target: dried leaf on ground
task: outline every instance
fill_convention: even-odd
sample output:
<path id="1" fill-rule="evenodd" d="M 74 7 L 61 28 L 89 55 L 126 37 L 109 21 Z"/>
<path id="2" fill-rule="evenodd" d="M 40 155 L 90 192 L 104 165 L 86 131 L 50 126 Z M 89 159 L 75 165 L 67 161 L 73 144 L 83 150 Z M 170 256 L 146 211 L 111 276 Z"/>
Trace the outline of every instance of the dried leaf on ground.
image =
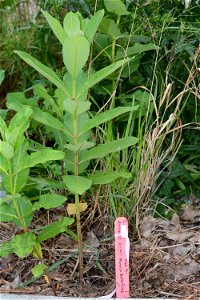
<path id="1" fill-rule="evenodd" d="M 183 213 L 181 215 L 181 219 L 184 221 L 189 221 L 193 223 L 198 222 L 200 221 L 200 209 L 194 209 L 190 206 L 185 206 L 183 209 Z"/>

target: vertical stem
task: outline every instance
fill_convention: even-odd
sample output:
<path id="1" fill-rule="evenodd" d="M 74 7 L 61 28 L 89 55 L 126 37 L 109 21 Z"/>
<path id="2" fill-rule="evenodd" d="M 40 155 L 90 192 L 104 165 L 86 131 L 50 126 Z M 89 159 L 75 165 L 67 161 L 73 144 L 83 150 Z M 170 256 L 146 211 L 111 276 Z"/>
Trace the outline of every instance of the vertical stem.
<path id="1" fill-rule="evenodd" d="M 26 225 L 22 216 L 19 209 L 16 197 L 16 194 L 15 189 L 13 185 L 13 177 L 10 161 L 8 161 L 9 172 L 9 176 L 10 192 L 12 196 L 13 194 L 13 204 L 15 208 L 17 216 L 24 230 L 26 230 Z"/>
<path id="2" fill-rule="evenodd" d="M 80 289 L 82 289 L 83 279 L 83 260 L 82 241 L 81 220 L 80 219 L 80 209 L 79 194 L 77 193 L 75 193 L 75 198 L 76 216 L 77 233 L 78 237 L 78 244 L 79 262 L 79 275 L 80 285 Z M 74 144 L 77 144 L 78 142 L 78 135 L 77 116 L 75 112 L 74 117 Z M 78 151 L 76 151 L 74 155 L 75 167 L 75 171 L 74 169 L 75 176 L 78 176 L 79 174 L 78 166 L 79 160 L 78 155 Z"/>
<path id="3" fill-rule="evenodd" d="M 72 98 L 75 99 L 76 97 L 76 81 L 77 80 L 73 79 L 72 84 Z"/>
<path id="4" fill-rule="evenodd" d="M 76 215 L 77 232 L 78 240 L 78 244 L 79 262 L 79 274 L 80 286 L 82 289 L 83 279 L 83 259 L 82 242 L 82 232 L 81 228 L 80 211 L 80 207 L 79 196 L 76 192 L 75 197 Z"/>

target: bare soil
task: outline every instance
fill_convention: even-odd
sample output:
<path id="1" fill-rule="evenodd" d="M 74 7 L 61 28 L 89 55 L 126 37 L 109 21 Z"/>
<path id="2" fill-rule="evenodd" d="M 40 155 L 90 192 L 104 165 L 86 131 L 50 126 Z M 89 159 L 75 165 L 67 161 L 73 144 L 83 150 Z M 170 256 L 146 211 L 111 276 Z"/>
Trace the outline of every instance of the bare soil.
<path id="1" fill-rule="evenodd" d="M 200 294 L 200 210 L 194 210 L 189 207 L 185 207 L 181 217 L 175 214 L 171 220 L 156 219 L 150 216 L 146 217 L 140 221 L 139 234 L 137 240 L 131 239 L 130 264 L 130 296 L 134 298 L 155 298 L 160 297 L 165 298 L 198 299 Z M 106 225 L 106 221 L 101 219 L 94 223 L 89 230 L 86 229 L 84 235 L 84 283 L 82 291 L 80 291 L 77 252 L 77 243 L 66 235 L 62 234 L 55 238 L 47 241 L 43 244 L 44 262 L 50 266 L 49 273 L 50 282 L 44 276 L 36 280 L 32 278 L 31 268 L 38 263 L 37 259 L 30 256 L 24 259 L 20 260 L 14 254 L 10 255 L 6 258 L 0 259 L 0 293 L 18 293 L 53 295 L 71 297 L 98 297 L 110 294 L 115 288 L 114 253 L 114 244 L 112 230 Z M 9 223 L 0 223 L 1 235 L 1 241 L 8 241 L 14 234 L 18 233 L 16 227 Z M 51 213 L 44 216 L 42 211 L 34 222 L 37 226 L 51 218 Z"/>

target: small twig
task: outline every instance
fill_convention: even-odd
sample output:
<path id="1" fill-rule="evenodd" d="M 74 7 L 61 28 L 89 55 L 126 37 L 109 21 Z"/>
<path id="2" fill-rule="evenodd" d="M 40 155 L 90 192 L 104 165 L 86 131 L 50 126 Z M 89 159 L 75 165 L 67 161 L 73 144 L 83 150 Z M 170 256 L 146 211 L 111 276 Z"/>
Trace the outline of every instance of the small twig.
<path id="1" fill-rule="evenodd" d="M 150 254 L 146 262 L 145 261 L 145 265 L 140 273 L 140 275 L 145 271 L 152 258 L 154 254 L 156 249 L 156 245 L 158 240 L 158 236 L 154 241 L 153 244 L 152 252 Z"/>
<path id="2" fill-rule="evenodd" d="M 167 296 L 170 296 L 178 298 L 185 299 L 184 295 L 179 295 L 171 293 L 163 292 L 161 292 L 159 293 Z"/>
<path id="3" fill-rule="evenodd" d="M 174 264 L 177 265 L 181 262 L 187 257 L 191 255 L 195 250 L 196 252 L 196 247 L 195 249 L 191 251 L 184 256 L 178 261 Z"/>

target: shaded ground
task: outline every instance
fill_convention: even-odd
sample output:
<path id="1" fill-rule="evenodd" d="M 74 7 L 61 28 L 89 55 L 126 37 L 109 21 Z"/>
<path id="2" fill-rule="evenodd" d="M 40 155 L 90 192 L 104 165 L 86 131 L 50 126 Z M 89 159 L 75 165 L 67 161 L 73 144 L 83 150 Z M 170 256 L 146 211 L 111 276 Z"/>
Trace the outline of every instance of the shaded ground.
<path id="1" fill-rule="evenodd" d="M 131 269 L 130 274 L 131 282 L 130 286 L 131 290 L 130 296 L 139 298 L 144 297 L 153 297 L 191 299 L 197 299 L 200 295 L 200 210 L 193 210 L 186 206 L 180 219 L 175 213 L 171 220 L 156 219 L 149 216 L 140 221 L 140 236 L 137 241 L 131 241 L 130 263 Z M 29 257 L 19 261 L 15 255 L 10 255 L 6 258 L 0 260 L 0 293 L 24 293 L 33 294 L 37 293 L 46 295 L 69 296 L 76 297 L 80 296 L 89 297 L 95 297 L 107 295 L 113 291 L 115 287 L 114 258 L 114 245 L 112 237 L 112 233 L 104 224 L 99 221 L 93 225 L 93 231 L 89 231 L 85 236 L 84 241 L 87 245 L 84 251 L 84 285 L 83 290 L 80 295 L 79 288 L 77 250 L 77 243 L 67 236 L 63 234 L 56 238 L 43 243 L 44 262 L 50 266 L 49 273 L 52 282 L 52 286 L 42 277 L 31 283 L 30 277 L 32 279 L 31 269 L 39 260 Z M 1 241 L 8 241 L 16 231 L 14 225 L 1 223 Z M 41 223 L 41 216 L 37 216 L 39 217 L 35 222 Z M 24 288 L 17 288 L 20 284 L 24 284 Z M 42 222 L 46 222 L 45 217 Z"/>

